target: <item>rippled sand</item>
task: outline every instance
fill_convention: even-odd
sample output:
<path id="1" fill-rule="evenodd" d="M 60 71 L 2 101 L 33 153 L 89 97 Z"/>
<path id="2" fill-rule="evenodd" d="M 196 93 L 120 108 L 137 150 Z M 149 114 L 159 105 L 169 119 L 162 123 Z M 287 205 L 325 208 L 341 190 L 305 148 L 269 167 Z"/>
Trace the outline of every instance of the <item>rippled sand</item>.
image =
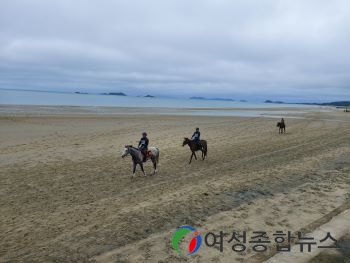
<path id="1" fill-rule="evenodd" d="M 276 123 L 276 109 L 267 110 L 265 117 L 234 117 L 192 116 L 185 111 L 184 116 L 174 115 L 156 110 L 145 115 L 146 110 L 140 112 L 127 109 L 113 109 L 110 114 L 91 112 L 79 107 L 69 107 L 64 110 L 60 107 L 19 107 L 15 110 L 1 106 L 0 123 L 0 261 L 66 262 L 71 261 L 129 262 L 261 262 L 269 257 L 269 253 L 256 254 L 250 247 L 243 253 L 234 253 L 227 242 L 234 231 L 255 231 L 262 230 L 272 233 L 278 230 L 311 232 L 325 218 L 349 208 L 350 178 L 350 115 L 339 110 L 320 108 L 307 109 L 302 112 L 298 109 L 283 109 L 282 114 L 286 116 L 287 134 L 277 134 Z M 195 255 L 187 259 L 177 254 L 171 246 L 171 238 L 175 228 L 185 224 L 195 226 L 200 233 L 225 231 L 224 252 L 220 252 L 217 247 L 210 248 L 203 245 Z M 136 144 L 143 130 L 148 132 L 151 145 L 160 147 L 160 162 L 157 176 L 131 178 L 131 158 L 121 159 L 120 154 L 125 144 Z M 190 136 L 196 126 L 200 127 L 203 138 L 208 141 L 208 159 L 194 161 L 189 165 L 190 149 L 181 146 L 183 137 Z M 145 169 L 149 174 L 153 169 L 148 162 Z"/>

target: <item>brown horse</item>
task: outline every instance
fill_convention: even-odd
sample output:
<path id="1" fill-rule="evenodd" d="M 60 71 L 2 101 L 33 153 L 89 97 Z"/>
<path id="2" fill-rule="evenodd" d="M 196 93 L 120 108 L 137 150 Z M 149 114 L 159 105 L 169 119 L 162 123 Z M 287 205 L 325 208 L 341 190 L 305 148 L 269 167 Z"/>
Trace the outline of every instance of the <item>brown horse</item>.
<path id="1" fill-rule="evenodd" d="M 202 160 L 204 160 L 207 156 L 207 144 L 206 140 L 200 140 L 201 147 L 194 141 L 188 138 L 184 138 L 183 145 L 181 146 L 185 146 L 186 144 L 189 146 L 192 153 L 190 159 L 189 164 L 191 163 L 193 156 L 194 156 L 197 161 L 197 158 L 195 152 L 200 150 L 202 153 Z"/>
<path id="2" fill-rule="evenodd" d="M 277 126 L 279 129 L 279 133 L 286 133 L 286 127 L 284 122 L 279 122 L 278 121 Z"/>

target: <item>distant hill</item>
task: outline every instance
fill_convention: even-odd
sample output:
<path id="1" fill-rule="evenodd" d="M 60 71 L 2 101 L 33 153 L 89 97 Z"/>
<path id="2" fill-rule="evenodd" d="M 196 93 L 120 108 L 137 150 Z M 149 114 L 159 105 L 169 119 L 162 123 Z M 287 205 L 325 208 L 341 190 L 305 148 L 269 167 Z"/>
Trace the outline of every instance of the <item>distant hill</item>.
<path id="1" fill-rule="evenodd" d="M 155 96 L 149 95 L 149 94 L 143 97 L 151 98 L 155 98 Z"/>
<path id="2" fill-rule="evenodd" d="M 233 99 L 227 98 L 213 98 L 197 97 L 191 97 L 188 99 L 195 100 L 209 100 L 224 101 L 234 101 Z"/>
<path id="3" fill-rule="evenodd" d="M 102 93 L 102 95 L 108 95 L 123 96 L 127 96 L 125 93 L 121 92 L 111 92 L 107 93 Z"/>
<path id="4" fill-rule="evenodd" d="M 208 99 L 211 100 L 225 101 L 235 101 L 233 99 L 227 98 L 214 98 L 212 99 Z"/>
<path id="5" fill-rule="evenodd" d="M 292 104 L 309 105 L 327 106 L 345 107 L 350 107 L 350 101 L 337 101 L 333 102 L 317 103 L 306 103 L 308 102 L 302 103 L 285 103 L 281 101 L 279 101 L 265 100 L 265 103 L 269 103 L 286 104 Z"/>
<path id="6" fill-rule="evenodd" d="M 87 92 L 83 92 L 82 92 L 77 91 L 73 93 L 77 94 L 89 94 Z"/>
<path id="7" fill-rule="evenodd" d="M 337 102 L 333 102 L 319 103 L 307 103 L 310 104 L 316 105 L 329 106 L 333 106 L 346 107 L 350 107 L 350 101 L 335 101 Z"/>
<path id="8" fill-rule="evenodd" d="M 191 97 L 188 99 L 197 100 L 206 100 L 206 98 L 202 97 Z"/>
<path id="9" fill-rule="evenodd" d="M 271 103 L 282 104 L 285 102 L 279 101 L 265 100 L 265 103 Z"/>

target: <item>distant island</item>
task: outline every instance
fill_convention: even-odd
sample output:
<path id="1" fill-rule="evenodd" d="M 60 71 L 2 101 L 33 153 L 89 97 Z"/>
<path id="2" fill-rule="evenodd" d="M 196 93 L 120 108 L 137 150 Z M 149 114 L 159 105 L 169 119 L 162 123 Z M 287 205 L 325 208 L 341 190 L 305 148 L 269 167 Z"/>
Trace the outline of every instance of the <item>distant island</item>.
<path id="1" fill-rule="evenodd" d="M 87 92 L 83 92 L 82 92 L 77 91 L 73 93 L 77 94 L 89 94 Z"/>
<path id="2" fill-rule="evenodd" d="M 188 99 L 195 100 L 209 100 L 224 101 L 234 101 L 233 99 L 227 98 L 213 98 L 197 97 L 191 97 Z"/>
<path id="3" fill-rule="evenodd" d="M 271 103 L 280 104 L 284 104 L 284 102 L 280 101 L 279 101 L 265 100 L 265 103 Z"/>
<path id="4" fill-rule="evenodd" d="M 305 104 L 313 105 L 330 106 L 346 107 L 350 107 L 350 101 L 336 101 L 334 102 L 318 103 L 307 103 Z"/>
<path id="5" fill-rule="evenodd" d="M 127 96 L 125 93 L 121 92 L 111 92 L 107 93 L 102 93 L 102 95 L 110 95 L 123 96 Z"/>
<path id="6" fill-rule="evenodd" d="M 308 102 L 302 103 L 287 103 L 280 101 L 265 100 L 265 103 L 269 103 L 286 104 L 292 104 L 309 105 L 326 106 L 346 107 L 350 107 L 350 101 L 337 101 L 333 102 L 317 103 L 306 103 Z"/>
<path id="7" fill-rule="evenodd" d="M 149 94 L 143 97 L 150 98 L 155 98 L 155 96 L 149 95 Z"/>

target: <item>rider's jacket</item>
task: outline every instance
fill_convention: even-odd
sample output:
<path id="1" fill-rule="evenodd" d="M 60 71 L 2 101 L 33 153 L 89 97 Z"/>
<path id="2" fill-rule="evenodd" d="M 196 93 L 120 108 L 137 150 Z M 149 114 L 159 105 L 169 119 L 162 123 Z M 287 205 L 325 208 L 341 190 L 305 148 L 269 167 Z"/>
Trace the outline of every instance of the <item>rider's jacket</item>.
<path id="1" fill-rule="evenodd" d="M 139 142 L 139 143 L 138 147 L 146 149 L 148 148 L 149 140 L 146 136 L 145 138 L 143 137 L 142 137 Z"/>
<path id="2" fill-rule="evenodd" d="M 200 132 L 199 131 L 195 131 L 192 136 L 192 140 L 199 141 L 200 139 Z"/>

